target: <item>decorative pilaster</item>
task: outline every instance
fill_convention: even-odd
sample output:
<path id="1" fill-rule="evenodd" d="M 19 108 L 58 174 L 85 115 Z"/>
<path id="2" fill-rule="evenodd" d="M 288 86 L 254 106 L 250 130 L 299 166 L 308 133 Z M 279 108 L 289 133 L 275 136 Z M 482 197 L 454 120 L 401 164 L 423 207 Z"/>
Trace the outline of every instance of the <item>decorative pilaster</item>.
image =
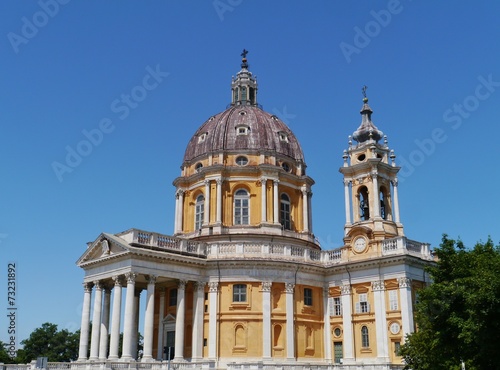
<path id="1" fill-rule="evenodd" d="M 331 308 L 330 307 L 331 303 L 329 297 L 329 287 L 325 286 L 323 289 L 323 302 L 324 324 L 324 345 L 325 361 L 332 361 L 331 342 L 332 344 L 331 336 L 330 313 Z"/>
<path id="2" fill-rule="evenodd" d="M 120 330 L 121 311 L 122 291 L 122 286 L 123 282 L 121 276 L 113 276 L 114 286 L 113 301 L 112 322 L 111 331 L 110 346 L 109 359 L 114 360 L 118 359 L 119 348 Z"/>
<path id="3" fill-rule="evenodd" d="M 222 222 L 222 184 L 223 180 L 224 179 L 220 178 L 216 180 L 217 190 L 216 210 L 216 222 L 219 226 Z"/>
<path id="4" fill-rule="evenodd" d="M 103 307 L 101 325 L 100 332 L 99 360 L 105 361 L 107 357 L 108 343 L 109 326 L 110 312 L 110 304 L 111 288 L 105 287 L 103 291 L 104 296 L 103 297 Z"/>
<path id="5" fill-rule="evenodd" d="M 94 296 L 93 316 L 92 321 L 94 324 L 92 325 L 91 344 L 90 356 L 89 359 L 92 360 L 97 360 L 99 355 L 99 349 L 100 329 L 102 306 L 102 297 L 103 287 L 101 281 L 94 281 L 94 285 L 96 289 L 95 298 Z"/>
<path id="6" fill-rule="evenodd" d="M 273 220 L 274 224 L 280 224 L 279 215 L 279 197 L 278 190 L 279 180 L 273 180 Z"/>
<path id="7" fill-rule="evenodd" d="M 413 311 L 412 297 L 411 288 L 411 279 L 407 277 L 398 277 L 399 289 L 401 304 L 402 325 L 403 335 L 403 341 L 407 334 L 411 334 L 414 330 Z"/>
<path id="8" fill-rule="evenodd" d="M 83 361 L 87 360 L 88 344 L 89 335 L 90 315 L 91 301 L 92 283 L 83 283 L 84 290 L 84 294 L 82 312 L 81 327 L 80 331 L 79 354 L 78 361 Z"/>
<path id="9" fill-rule="evenodd" d="M 263 223 L 267 222 L 267 179 L 268 178 L 262 177 L 260 181 L 261 181 L 261 222 Z"/>
<path id="10" fill-rule="evenodd" d="M 389 361 L 388 335 L 387 330 L 386 305 L 385 302 L 385 284 L 383 280 L 372 281 L 372 289 L 374 297 L 375 320 L 378 358 L 385 362 Z"/>
<path id="11" fill-rule="evenodd" d="M 308 231 L 309 233 L 309 215 L 308 208 L 309 204 L 308 199 L 308 191 L 305 185 L 302 189 L 303 205 L 303 231 L 307 233 Z"/>
<path id="12" fill-rule="evenodd" d="M 213 282 L 209 282 L 209 321 L 208 344 L 208 360 L 216 360 L 217 353 L 217 349 L 216 345 L 217 341 L 217 323 L 218 293 L 218 282 L 211 281 Z"/>
<path id="13" fill-rule="evenodd" d="M 294 309 L 294 291 L 295 285 L 292 283 L 285 283 L 286 309 L 286 348 L 286 356 L 287 360 L 295 360 L 295 337 L 294 318 L 295 314 Z"/>
<path id="14" fill-rule="evenodd" d="M 163 341 L 164 327 L 163 323 L 165 308 L 165 302 L 166 290 L 163 286 L 158 290 L 160 291 L 159 302 L 159 322 L 158 326 L 157 349 L 157 357 L 158 361 L 163 359 Z"/>
<path id="15" fill-rule="evenodd" d="M 125 306 L 124 319 L 123 346 L 122 344 L 122 359 L 127 360 L 132 360 L 132 345 L 135 316 L 134 313 L 135 287 L 135 280 L 138 274 L 131 272 L 125 274 L 127 282 L 127 286 Z"/>
<path id="16" fill-rule="evenodd" d="M 210 180 L 206 180 L 204 181 L 205 187 L 205 204 L 204 217 L 203 224 L 207 226 L 210 222 Z"/>
<path id="17" fill-rule="evenodd" d="M 340 285 L 341 293 L 342 311 L 344 339 L 344 363 L 350 364 L 354 362 L 353 341 L 354 343 L 353 332 L 352 314 L 351 293 L 351 285 Z"/>
<path id="18" fill-rule="evenodd" d="M 272 282 L 266 281 L 262 283 L 262 295 L 263 329 L 263 336 L 262 340 L 263 346 L 263 359 L 266 360 L 271 359 L 271 296 L 271 292 Z"/>
<path id="19" fill-rule="evenodd" d="M 203 313 L 204 304 L 205 282 L 200 281 L 195 283 L 195 290 L 193 296 L 193 318 L 192 339 L 193 337 L 192 346 L 192 360 L 201 360 L 203 357 L 203 319 L 204 311 Z"/>
<path id="20" fill-rule="evenodd" d="M 154 301 L 155 285 L 157 277 L 153 275 L 149 275 L 147 278 L 148 283 L 147 287 L 146 310 L 145 315 L 144 330 L 143 361 L 152 361 L 153 359 L 152 355 L 153 345 L 153 337 L 154 315 Z"/>
<path id="21" fill-rule="evenodd" d="M 185 288 L 187 281 L 180 280 L 178 285 L 177 298 L 177 310 L 176 314 L 175 337 L 175 354 L 174 361 L 180 361 L 184 360 L 183 353 L 184 355 L 184 336 L 185 314 Z"/>

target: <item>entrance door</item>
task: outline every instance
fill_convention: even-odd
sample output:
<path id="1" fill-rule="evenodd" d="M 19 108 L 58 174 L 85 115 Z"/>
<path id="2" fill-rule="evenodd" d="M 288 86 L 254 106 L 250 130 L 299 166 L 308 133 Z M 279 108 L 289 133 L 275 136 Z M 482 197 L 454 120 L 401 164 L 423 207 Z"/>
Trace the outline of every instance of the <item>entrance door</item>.
<path id="1" fill-rule="evenodd" d="M 343 349 L 342 342 L 334 342 L 334 362 L 339 364 L 343 362 L 342 360 L 343 358 Z"/>
<path id="2" fill-rule="evenodd" d="M 173 359 L 175 355 L 175 331 L 167 331 L 166 336 L 166 346 L 164 350 L 165 352 L 165 356 L 166 360 Z"/>

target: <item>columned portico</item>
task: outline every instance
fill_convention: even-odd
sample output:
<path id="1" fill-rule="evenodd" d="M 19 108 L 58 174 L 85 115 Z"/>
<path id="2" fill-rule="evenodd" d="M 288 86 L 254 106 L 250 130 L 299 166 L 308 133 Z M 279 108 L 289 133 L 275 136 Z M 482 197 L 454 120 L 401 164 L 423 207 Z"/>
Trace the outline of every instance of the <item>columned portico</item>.
<path id="1" fill-rule="evenodd" d="M 153 275 L 149 275 L 147 278 L 148 283 L 147 288 L 146 309 L 144 327 L 144 338 L 143 361 L 149 361 L 153 360 L 152 354 L 153 352 L 153 332 L 154 318 L 155 288 L 156 279 L 157 277 Z"/>
<path id="2" fill-rule="evenodd" d="M 91 301 L 92 283 L 83 283 L 84 291 L 82 314 L 80 334 L 79 355 L 78 361 L 83 361 L 87 359 L 88 345 L 89 334 L 90 316 Z"/>
<path id="3" fill-rule="evenodd" d="M 127 286 L 125 306 L 124 321 L 124 326 L 122 352 L 122 359 L 127 360 L 132 360 L 132 345 L 135 315 L 134 314 L 135 286 L 135 281 L 137 274 L 130 272 L 125 275 L 127 282 Z"/>
<path id="4" fill-rule="evenodd" d="M 99 355 L 99 345 L 101 321 L 102 303 L 102 297 L 103 287 L 101 281 L 94 281 L 94 285 L 96 289 L 94 300 L 93 312 L 92 321 L 94 323 L 92 326 L 91 344 L 90 355 L 89 360 L 97 360 Z"/>
<path id="5" fill-rule="evenodd" d="M 118 359 L 119 349 L 120 330 L 121 312 L 122 290 L 122 286 L 123 282 L 121 276 L 113 276 L 114 285 L 112 318 L 109 357 L 110 360 L 114 360 Z"/>
<path id="6" fill-rule="evenodd" d="M 294 309 L 294 293 L 295 285 L 292 283 L 285 283 L 286 307 L 286 332 L 287 336 L 286 347 L 286 356 L 287 360 L 295 360 L 295 337 L 294 318 L 295 314 Z"/>
<path id="7" fill-rule="evenodd" d="M 175 354 L 174 361 L 180 361 L 184 360 L 184 338 L 185 316 L 185 288 L 188 281 L 180 280 L 178 285 L 177 296 L 177 310 L 176 314 L 175 337 Z"/>

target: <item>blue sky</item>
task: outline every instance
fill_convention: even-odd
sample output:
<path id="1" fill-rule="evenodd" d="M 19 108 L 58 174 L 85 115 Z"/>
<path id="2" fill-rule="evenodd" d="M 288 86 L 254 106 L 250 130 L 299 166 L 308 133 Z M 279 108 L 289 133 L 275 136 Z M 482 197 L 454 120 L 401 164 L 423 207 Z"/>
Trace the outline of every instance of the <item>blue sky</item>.
<path id="1" fill-rule="evenodd" d="M 241 50 L 246 47 L 251 71 L 259 77 L 259 103 L 289 124 L 303 146 L 309 174 L 315 181 L 313 203 L 314 232 L 327 250 L 342 245 L 344 208 L 342 177 L 338 171 L 348 137 L 360 125 L 361 87 L 366 85 L 375 124 L 386 134 L 402 168 L 399 188 L 401 216 L 407 237 L 437 246 L 444 232 L 470 245 L 489 236 L 496 242 L 500 241 L 498 188 L 500 148 L 497 142 L 500 99 L 499 3 L 463 1 L 289 1 L 211 0 L 205 1 L 103 1 L 51 0 L 29 1 L 5 0 L 0 3 L 0 120 L 2 129 L 0 151 L 1 186 L 0 245 L 1 340 L 6 341 L 7 287 L 7 262 L 14 261 L 17 267 L 18 342 L 47 320 L 74 331 L 80 326 L 83 272 L 74 265 L 90 241 L 103 232 L 116 233 L 133 227 L 169 234 L 173 233 L 174 201 L 173 179 L 179 175 L 184 150 L 191 136 L 208 117 L 223 110 L 230 101 L 230 78 L 239 70 Z"/>

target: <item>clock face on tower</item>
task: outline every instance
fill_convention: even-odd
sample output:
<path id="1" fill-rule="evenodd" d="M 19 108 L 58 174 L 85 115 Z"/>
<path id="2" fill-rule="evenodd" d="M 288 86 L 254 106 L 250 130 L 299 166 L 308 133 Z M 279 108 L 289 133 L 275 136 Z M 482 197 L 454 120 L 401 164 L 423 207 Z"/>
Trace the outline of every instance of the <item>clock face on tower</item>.
<path id="1" fill-rule="evenodd" d="M 366 246 L 366 242 L 365 238 L 361 237 L 359 237 L 355 239 L 353 244 L 355 252 L 360 252 L 364 251 Z"/>

